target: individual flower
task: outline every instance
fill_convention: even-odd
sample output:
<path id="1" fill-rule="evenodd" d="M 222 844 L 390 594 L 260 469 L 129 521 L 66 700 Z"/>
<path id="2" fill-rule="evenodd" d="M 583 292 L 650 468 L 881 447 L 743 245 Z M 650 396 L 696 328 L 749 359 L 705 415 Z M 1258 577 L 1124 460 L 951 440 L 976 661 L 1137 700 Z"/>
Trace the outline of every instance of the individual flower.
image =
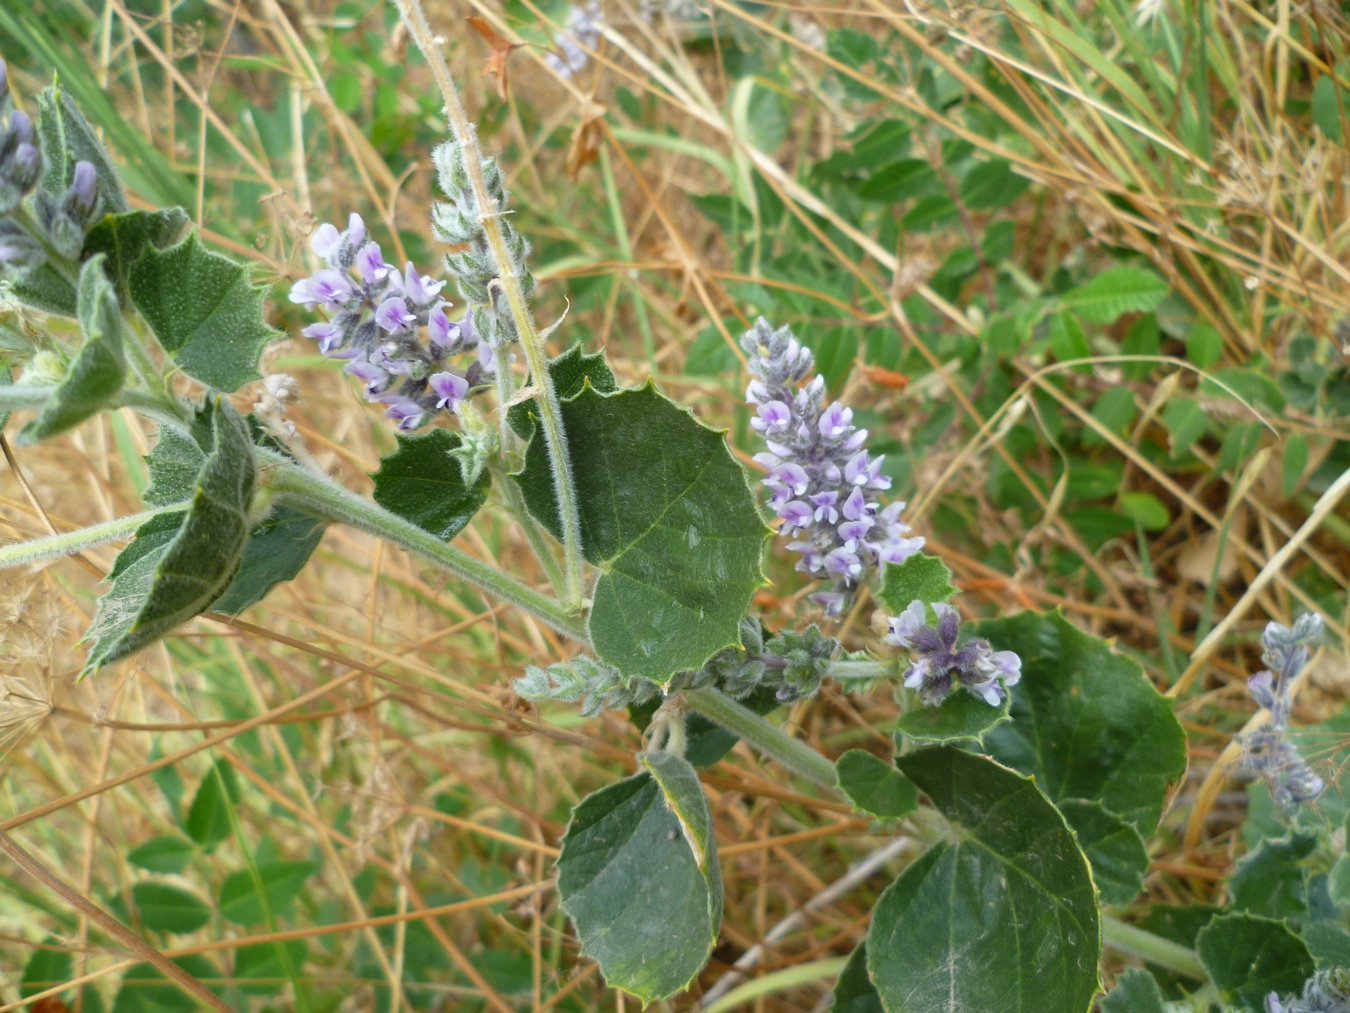
<path id="1" fill-rule="evenodd" d="M 889 643 L 911 651 L 911 664 L 903 675 L 904 685 L 917 693 L 926 706 L 939 706 L 956 688 L 962 688 L 993 706 L 1000 706 L 1006 695 L 1006 689 L 1020 681 L 1021 659 L 1012 651 L 995 651 L 986 640 L 975 638 L 960 642 L 960 617 L 956 609 L 944 602 L 931 605 L 938 621 L 930 626 L 925 603 L 915 599 L 902 613 L 889 621 L 890 633 L 885 639 Z"/>
<path id="2" fill-rule="evenodd" d="M 745 395 L 756 411 L 750 424 L 764 436 L 769 451 L 754 458 L 769 470 L 762 483 L 769 493 L 769 504 L 783 521 L 781 533 L 795 537 L 788 547 L 802 556 L 796 567 L 816 578 L 832 581 L 831 589 L 811 595 L 830 614 L 838 614 L 868 572 L 885 562 L 900 563 L 921 549 L 925 541 L 898 519 L 906 504 L 898 502 L 882 506 L 877 495 L 890 487 L 890 478 L 880 473 L 883 457 L 872 457 L 864 447 L 868 431 L 854 427 L 852 410 L 837 402 L 824 404 L 824 379 L 818 375 L 805 383 L 814 366 L 813 354 L 786 327 L 776 330 L 762 317 L 741 339 L 752 378 Z"/>
<path id="3" fill-rule="evenodd" d="M 1285 811 L 1314 799 L 1325 789 L 1325 781 L 1311 769 L 1288 736 L 1292 701 L 1292 683 L 1309 661 L 1311 644 L 1321 632 L 1322 620 L 1316 613 L 1309 613 L 1300 617 L 1291 628 L 1275 622 L 1268 623 L 1263 634 L 1263 659 L 1270 669 L 1255 674 L 1248 681 L 1248 691 L 1257 704 L 1271 713 L 1265 725 L 1243 736 L 1243 765 L 1247 772 L 1263 779 L 1276 803 Z"/>
<path id="4" fill-rule="evenodd" d="M 7 127 L 0 129 L 0 214 L 8 213 L 35 187 L 41 174 L 42 162 L 31 119 L 23 111 L 10 111 Z M 0 111 L 9 107 L 8 92 L 6 82 L 0 96 Z"/>
<path id="5" fill-rule="evenodd" d="M 37 222 L 53 248 L 67 258 L 76 259 L 83 248 L 85 235 L 96 214 L 99 203 L 97 171 L 90 162 L 81 160 L 74 164 L 71 183 L 58 199 L 45 191 L 38 194 L 35 204 Z M 21 157 L 25 146 L 20 144 L 17 155 Z"/>

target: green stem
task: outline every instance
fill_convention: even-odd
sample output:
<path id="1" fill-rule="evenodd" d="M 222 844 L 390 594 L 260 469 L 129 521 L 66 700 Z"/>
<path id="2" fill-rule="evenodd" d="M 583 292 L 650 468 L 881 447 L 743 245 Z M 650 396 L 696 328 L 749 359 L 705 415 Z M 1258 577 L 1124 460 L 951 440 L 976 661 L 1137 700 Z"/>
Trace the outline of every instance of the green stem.
<path id="1" fill-rule="evenodd" d="M 104 407 L 111 409 L 129 407 L 159 422 L 182 428 L 190 422 L 186 409 L 176 397 L 170 394 L 158 394 L 141 388 L 125 387 Z M 0 414 L 17 410 L 33 410 L 42 408 L 55 392 L 56 387 L 51 385 L 28 385 L 19 383 L 0 387 Z"/>
<path id="2" fill-rule="evenodd" d="M 529 513 L 519 486 L 516 481 L 501 468 L 493 467 L 493 475 L 507 507 L 524 531 L 536 557 L 543 567 L 556 593 L 561 595 L 565 580 L 553 550 L 539 525 Z"/>
<path id="3" fill-rule="evenodd" d="M 493 596 L 510 603 L 542 621 L 555 630 L 582 643 L 589 643 L 585 622 L 555 600 L 527 586 L 456 548 L 393 513 L 323 477 L 298 466 L 275 452 L 260 450 L 259 455 L 270 466 L 269 479 L 278 496 L 278 500 L 314 516 L 366 530 L 454 574 Z"/>
<path id="4" fill-rule="evenodd" d="M 97 545 L 128 536 L 148 520 L 162 513 L 184 509 L 181 503 L 169 507 L 138 513 L 63 534 L 7 545 L 0 547 L 0 570 L 61 556 L 66 556 Z"/>
<path id="5" fill-rule="evenodd" d="M 55 391 L 55 386 L 26 385 L 22 383 L 0 386 L 0 413 L 18 410 L 40 409 Z"/>
<path id="6" fill-rule="evenodd" d="M 1106 946 L 1118 951 L 1136 956 L 1162 967 L 1201 981 L 1208 981 L 1208 973 L 1204 965 L 1194 951 L 1184 946 L 1104 914 L 1102 918 L 1103 939 Z"/>
<path id="7" fill-rule="evenodd" d="M 810 746 L 790 735 L 716 689 L 706 688 L 686 691 L 685 698 L 693 710 L 735 734 L 792 772 L 833 792 L 837 791 L 837 779 L 833 763 Z"/>
<path id="8" fill-rule="evenodd" d="M 481 216 L 481 224 L 498 272 L 496 280 L 507 305 L 534 384 L 540 392 L 541 421 L 549 454 L 563 540 L 567 606 L 574 612 L 581 610 L 585 570 L 581 550 L 581 533 L 577 495 L 559 401 L 548 367 L 543 341 L 536 328 L 523 287 L 500 224 L 501 209 L 487 187 L 476 132 L 461 101 L 441 48 L 428 25 L 420 0 L 393 0 L 410 34 L 427 61 L 445 101 L 449 124 L 457 141 Z M 507 369 L 507 351 L 499 350 L 498 370 Z"/>
<path id="9" fill-rule="evenodd" d="M 827 674 L 835 678 L 872 678 L 876 679 L 895 678 L 898 673 L 898 661 L 836 660 L 831 663 Z"/>
<path id="10" fill-rule="evenodd" d="M 735 988 L 706 1008 L 702 1013 L 729 1013 L 747 1006 L 760 997 L 777 993 L 808 983 L 836 978 L 842 972 L 848 961 L 849 957 L 834 957 L 798 965 L 761 975 Z"/>

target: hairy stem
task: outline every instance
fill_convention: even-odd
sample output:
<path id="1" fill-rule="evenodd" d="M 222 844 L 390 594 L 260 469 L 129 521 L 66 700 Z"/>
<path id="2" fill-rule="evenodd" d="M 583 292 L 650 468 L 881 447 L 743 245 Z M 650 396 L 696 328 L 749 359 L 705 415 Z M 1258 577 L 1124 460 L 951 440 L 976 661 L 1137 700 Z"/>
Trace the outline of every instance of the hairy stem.
<path id="1" fill-rule="evenodd" d="M 519 486 L 501 467 L 494 467 L 493 474 L 497 485 L 509 510 L 524 531 L 533 551 L 547 574 L 556 593 L 562 595 L 565 579 L 552 548 L 539 525 L 529 513 Z"/>
<path id="2" fill-rule="evenodd" d="M 540 392 L 541 420 L 549 453 L 563 539 L 566 586 L 565 604 L 575 612 L 581 608 L 584 576 L 578 502 L 559 401 L 547 365 L 547 357 L 499 223 L 500 208 L 488 190 L 482 169 L 482 157 L 474 127 L 467 115 L 446 62 L 418 0 L 393 0 L 419 49 L 426 58 L 444 98 L 449 124 L 456 138 L 482 217 L 481 224 L 496 264 L 498 284 L 507 303 L 534 383 Z M 501 349 L 498 371 L 507 369 L 506 351 Z"/>
<path id="3" fill-rule="evenodd" d="M 837 779 L 833 763 L 810 746 L 793 737 L 716 689 L 704 688 L 685 692 L 685 697 L 691 709 L 730 731 L 795 774 L 833 792 L 837 792 Z"/>
<path id="4" fill-rule="evenodd" d="M 835 660 L 830 665 L 828 674 L 835 678 L 871 678 L 875 679 L 894 678 L 898 672 L 898 665 L 897 661 L 845 660 Z"/>
<path id="5" fill-rule="evenodd" d="M 0 548 L 0 570 L 6 569 L 60 556 L 66 556 L 97 545 L 129 536 L 146 521 L 161 513 L 185 509 L 185 503 L 134 514 L 100 524 L 38 539 L 6 545 Z"/>
<path id="6" fill-rule="evenodd" d="M 182 402 L 172 394 L 167 393 L 158 394 L 152 391 L 133 387 L 124 387 L 105 407 L 110 410 L 121 407 L 129 407 L 159 422 L 182 428 L 190 421 Z M 30 385 L 18 383 L 0 387 L 0 413 L 18 410 L 39 410 L 51 397 L 57 388 L 53 385 Z"/>
<path id="7" fill-rule="evenodd" d="M 583 643 L 589 642 L 584 622 L 558 602 L 456 548 L 391 512 L 325 478 L 300 467 L 278 454 L 263 450 L 259 456 L 269 465 L 268 480 L 277 493 L 277 499 L 313 516 L 358 527 L 408 551 L 465 580 L 489 594 L 512 604 L 547 624 L 556 631 Z"/>
<path id="8" fill-rule="evenodd" d="M 1117 951 L 1133 955 L 1200 981 L 1208 981 L 1208 973 L 1204 965 L 1193 950 L 1144 930 L 1103 914 L 1102 921 L 1103 938 L 1105 945 Z"/>

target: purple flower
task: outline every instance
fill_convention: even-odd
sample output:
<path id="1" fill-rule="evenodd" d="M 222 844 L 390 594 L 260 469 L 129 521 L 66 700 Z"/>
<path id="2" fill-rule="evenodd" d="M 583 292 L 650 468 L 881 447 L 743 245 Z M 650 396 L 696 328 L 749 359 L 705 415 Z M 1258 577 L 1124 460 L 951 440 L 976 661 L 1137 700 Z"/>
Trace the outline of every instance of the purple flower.
<path id="1" fill-rule="evenodd" d="M 882 507 L 875 494 L 890 487 L 890 478 L 880 473 L 883 457 L 872 459 L 863 447 L 868 433 L 853 426 L 851 409 L 837 402 L 825 405 L 825 381 L 818 375 L 806 380 L 814 365 L 811 353 L 786 327 L 775 331 L 762 317 L 741 339 L 752 378 L 746 396 L 757 410 L 751 425 L 765 436 L 768 452 L 754 456 L 769 472 L 763 480 L 771 507 L 781 514 L 790 502 L 811 508 L 809 521 L 800 507 L 794 505 L 781 530 L 797 536 L 788 548 L 802 554 L 797 568 L 815 577 L 833 580 L 834 588 L 811 595 L 832 614 L 838 614 L 869 570 L 887 562 L 901 562 L 922 547 L 924 539 L 910 536 L 910 528 L 897 519 L 904 503 Z"/>
<path id="2" fill-rule="evenodd" d="M 391 380 L 390 375 L 379 366 L 365 359 L 357 359 L 348 363 L 344 368 L 345 372 L 365 382 L 367 398 L 373 399 L 387 388 Z"/>
<path id="3" fill-rule="evenodd" d="M 15 110 L 10 117 L 9 128 L 20 143 L 32 143 L 34 133 L 30 117 L 23 112 Z"/>
<path id="4" fill-rule="evenodd" d="M 354 212 L 349 215 L 348 227 L 346 231 L 346 239 L 353 248 L 360 247 L 366 235 L 366 227 L 363 220 L 359 214 Z"/>
<path id="5" fill-rule="evenodd" d="M 972 639 L 960 644 L 960 617 L 955 608 L 941 601 L 930 606 L 938 619 L 935 625 L 928 625 L 926 604 L 916 599 L 900 614 L 890 620 L 890 632 L 885 642 L 911 650 L 911 664 L 904 674 L 904 686 L 917 692 L 925 706 L 938 706 L 958 687 L 979 697 L 992 706 L 1000 706 L 1006 695 L 1006 689 L 1020 681 L 1021 660 L 1013 651 L 995 651 L 984 639 Z"/>
<path id="6" fill-rule="evenodd" d="M 413 264 L 409 262 L 406 266 L 403 288 L 405 298 L 414 305 L 423 307 L 433 302 L 446 283 L 442 280 L 429 279 L 419 274 Z"/>
<path id="7" fill-rule="evenodd" d="M 469 388 L 467 380 L 459 375 L 449 372 L 439 372 L 430 376 L 428 381 L 432 391 L 437 395 L 436 408 L 454 410 L 458 402 L 467 396 Z"/>
<path id="8" fill-rule="evenodd" d="M 386 417 L 396 422 L 399 429 L 406 431 L 418 428 L 421 424 L 426 411 L 419 402 L 401 395 L 391 395 L 376 399 L 381 403 L 385 403 L 389 406 L 386 410 Z"/>
<path id="9" fill-rule="evenodd" d="M 93 211 L 97 198 L 97 174 L 92 164 L 82 160 L 75 163 L 72 184 L 70 190 L 77 208 L 81 210 L 86 217 Z"/>
<path id="10" fill-rule="evenodd" d="M 382 251 L 378 243 L 372 241 L 361 246 L 357 253 L 355 262 L 359 275 L 366 284 L 371 285 L 383 280 L 389 276 L 392 266 L 386 263 L 383 258 Z"/>
<path id="11" fill-rule="evenodd" d="M 318 340 L 320 352 L 326 356 L 331 354 L 345 340 L 345 334 L 342 328 L 330 321 L 320 321 L 302 328 L 302 334 L 307 337 Z"/>
<path id="12" fill-rule="evenodd" d="M 353 287 L 349 280 L 337 271 L 329 269 L 321 269 L 309 278 L 302 279 L 293 285 L 290 294 L 291 302 L 304 303 L 311 311 L 317 304 L 331 309 L 346 303 L 353 295 Z"/>
<path id="13" fill-rule="evenodd" d="M 416 316 L 409 311 L 406 302 L 401 298 L 395 297 L 384 300 L 375 313 L 375 321 L 382 328 L 391 333 L 399 333 L 409 330 L 416 321 Z"/>
<path id="14" fill-rule="evenodd" d="M 783 520 L 782 532 L 787 533 L 796 528 L 806 528 L 814 521 L 814 512 L 808 504 L 798 500 L 792 500 L 778 509 L 778 514 Z"/>
<path id="15" fill-rule="evenodd" d="M 342 236 L 334 225 L 325 222 L 319 226 L 310 239 L 311 247 L 315 254 L 327 261 L 337 249 L 341 241 Z"/>
<path id="16" fill-rule="evenodd" d="M 1310 768 L 1298 748 L 1289 738 L 1293 683 L 1309 660 L 1311 643 L 1320 635 L 1322 624 L 1320 616 L 1311 613 L 1301 616 L 1292 628 L 1274 622 L 1268 623 L 1263 636 L 1263 660 L 1273 669 L 1256 673 L 1249 679 L 1248 690 L 1257 704 L 1270 712 L 1270 719 L 1265 725 L 1243 736 L 1243 765 L 1249 773 L 1264 779 L 1277 805 L 1287 810 L 1316 798 L 1325 789 L 1325 781 Z"/>

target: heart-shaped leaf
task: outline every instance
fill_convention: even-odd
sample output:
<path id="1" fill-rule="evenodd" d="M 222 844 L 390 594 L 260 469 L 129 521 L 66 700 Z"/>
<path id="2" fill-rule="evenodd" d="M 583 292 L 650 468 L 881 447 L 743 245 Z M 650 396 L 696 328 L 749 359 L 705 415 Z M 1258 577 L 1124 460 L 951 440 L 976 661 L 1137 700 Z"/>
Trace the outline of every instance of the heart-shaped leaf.
<path id="1" fill-rule="evenodd" d="M 588 627 L 598 657 L 628 678 L 643 677 L 664 684 L 678 671 L 698 668 L 719 650 L 740 644 L 739 625 L 755 590 L 765 582 L 760 567 L 763 545 L 770 533 L 758 512 L 743 469 L 731 455 L 722 434 L 707 427 L 654 389 L 650 381 L 645 387 L 602 394 L 589 385 L 561 406 L 580 509 L 583 554 L 602 571 L 593 591 Z M 532 439 L 519 481 L 531 513 L 557 537 L 561 536 L 545 440 Z"/>
<path id="2" fill-rule="evenodd" d="M 951 746 L 932 746 L 898 757 L 897 766 L 958 829 L 952 840 L 935 845 L 892 884 L 876 905 L 867 943 L 868 971 L 888 1013 L 928 1013 L 935 1010 L 969 1010 L 984 1013 L 1017 1013 L 1028 1010 L 1086 1013 L 1099 987 L 1100 917 L 1088 863 L 1062 815 L 1031 780 L 989 759 Z"/>
<path id="3" fill-rule="evenodd" d="M 1294 832 L 1280 838 L 1267 838 L 1240 860 L 1227 882 L 1233 909 L 1274 918 L 1297 917 L 1307 914 L 1309 903 L 1309 871 L 1304 864 L 1317 848 L 1318 838 L 1316 834 Z"/>
<path id="4" fill-rule="evenodd" d="M 1244 913 L 1232 913 L 1214 917 L 1199 933 L 1196 940 L 1196 950 L 1224 1000 L 1240 1008 L 1257 1013 L 1265 1010 L 1265 998 L 1274 991 L 1283 997 L 1300 992 L 1306 979 L 1315 972 L 1314 961 L 1305 944 L 1281 921 Z"/>
<path id="5" fill-rule="evenodd" d="M 609 985 L 633 993 L 645 1003 L 670 997 L 685 989 L 705 964 L 721 925 L 723 895 L 709 806 L 692 765 L 670 753 L 643 753 L 643 772 L 587 796 L 574 810 L 557 864 L 559 894 L 582 942 L 582 953 L 596 960 Z"/>
<path id="6" fill-rule="evenodd" d="M 1023 613 L 1012 617 L 978 623 L 976 631 L 997 649 L 1015 651 L 1022 660 L 1022 680 L 1012 693 L 1012 721 L 990 731 L 984 740 L 993 756 L 1024 773 L 1036 775 L 1038 785 L 1054 800 L 1073 798 L 1095 800 L 1136 827 L 1145 838 L 1152 834 L 1160 817 L 1169 786 L 1181 780 L 1186 768 L 1185 735 L 1167 700 L 1158 693 L 1137 663 L 1112 649 L 1105 641 L 1079 630 L 1060 614 Z"/>
<path id="7" fill-rule="evenodd" d="M 125 377 L 125 365 L 121 314 L 113 287 L 104 273 L 105 257 L 98 255 L 85 262 L 79 274 L 77 312 L 84 340 L 62 379 L 38 415 L 21 430 L 18 442 L 27 445 L 72 428 L 100 410 L 122 389 Z"/>
<path id="8" fill-rule="evenodd" d="M 262 309 L 266 288 L 250 283 L 248 269 L 221 255 L 205 249 L 194 232 L 177 245 L 163 250 L 147 244 L 128 274 L 131 299 L 163 348 L 188 375 L 211 387 L 230 392 L 259 377 L 257 366 L 263 347 L 280 335 L 263 320 Z"/>
<path id="9" fill-rule="evenodd" d="M 256 474 L 256 463 L 247 423 L 217 394 L 204 415 L 210 419 L 211 450 L 205 455 L 185 511 L 155 517 L 139 529 L 137 540 L 123 550 L 109 578 L 113 586 L 101 599 L 85 639 L 92 642 L 84 670 L 85 674 L 146 647 L 183 622 L 207 609 L 226 589 L 237 572 L 249 533 L 249 513 Z M 138 545 L 144 532 L 148 544 Z"/>
<path id="10" fill-rule="evenodd" d="M 449 541 L 459 534 L 486 500 L 491 480 L 490 474 L 484 469 L 475 485 L 466 487 L 458 460 L 452 454 L 461 444 L 461 436 L 447 429 L 437 428 L 422 434 L 396 437 L 398 445 L 394 452 L 381 459 L 379 470 L 371 476 L 374 482 L 373 496 L 377 503 L 443 540 Z"/>
<path id="11" fill-rule="evenodd" d="M 875 597 L 892 613 L 897 615 L 917 599 L 927 605 L 949 601 L 959 590 L 951 584 L 952 572 L 941 559 L 921 553 L 915 553 L 899 564 L 884 563 L 882 585 Z"/>

